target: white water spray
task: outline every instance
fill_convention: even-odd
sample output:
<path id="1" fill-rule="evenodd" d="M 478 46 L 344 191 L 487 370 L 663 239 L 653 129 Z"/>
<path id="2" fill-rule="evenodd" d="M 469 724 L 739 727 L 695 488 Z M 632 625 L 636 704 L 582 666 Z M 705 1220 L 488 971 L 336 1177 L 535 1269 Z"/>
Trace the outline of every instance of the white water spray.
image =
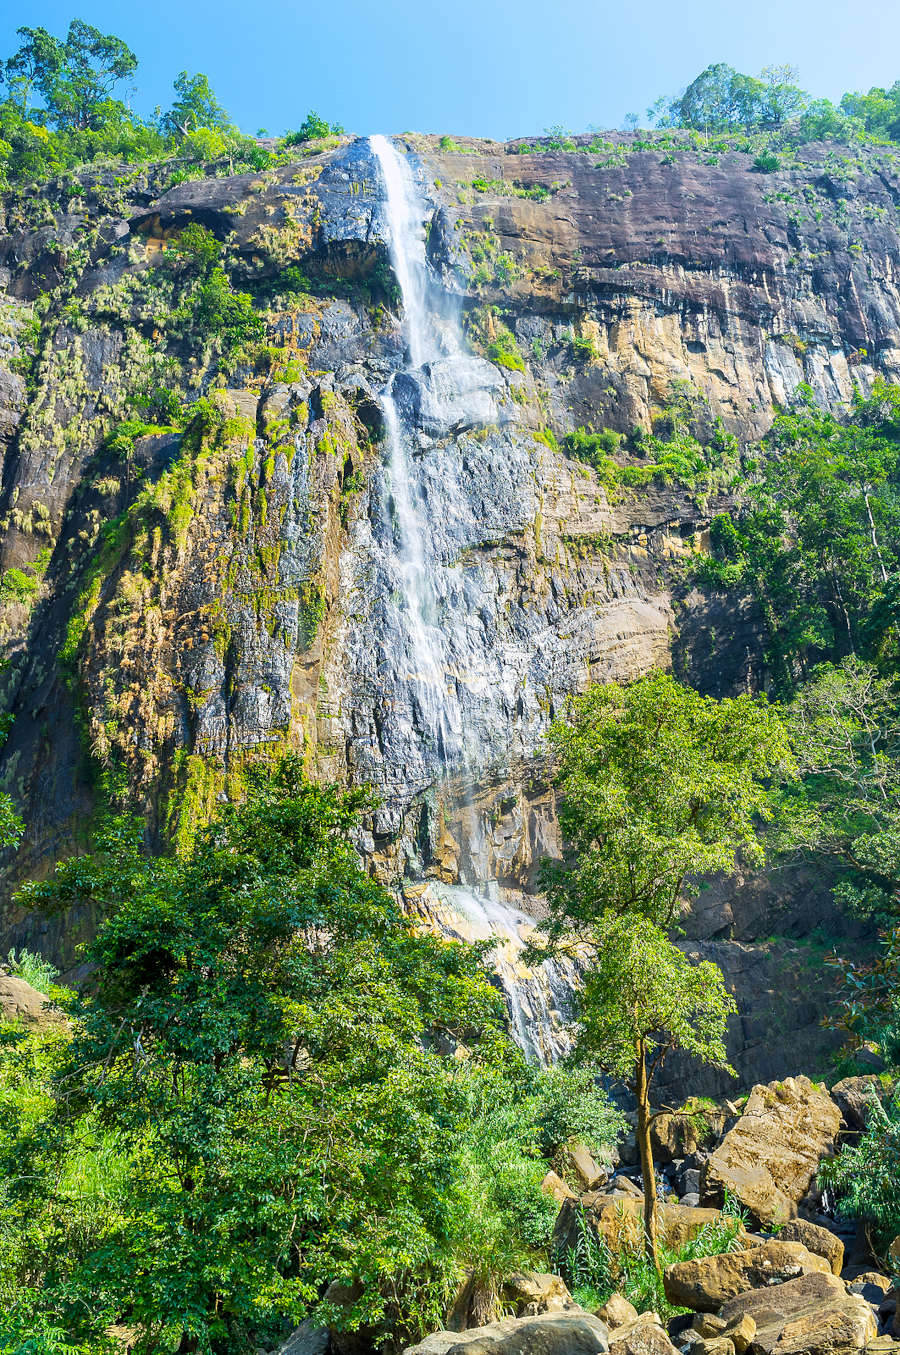
<path id="1" fill-rule="evenodd" d="M 464 353 L 457 306 L 433 280 L 427 264 L 425 226 L 427 206 L 416 184 L 408 161 L 387 138 L 375 135 L 369 142 L 383 174 L 390 260 L 401 292 L 409 361 L 402 375 L 392 377 L 381 396 L 388 450 L 395 545 L 392 571 L 401 595 L 398 631 L 404 639 L 407 680 L 415 691 L 423 735 L 433 742 L 445 773 L 466 772 L 476 761 L 466 738 L 455 682 L 479 680 L 474 672 L 450 673 L 452 651 L 465 652 L 465 644 L 456 644 L 469 617 L 449 604 L 449 597 L 466 598 L 460 577 L 448 588 L 449 575 L 459 569 L 436 559 L 425 494 L 419 431 L 451 437 L 456 428 L 490 424 L 498 419 L 494 391 L 502 383 L 490 365 Z M 529 1056 L 540 1062 L 550 1062 L 568 1047 L 565 1012 L 572 977 L 564 966 L 547 963 L 540 971 L 528 970 L 519 958 L 533 924 L 524 913 L 502 902 L 495 882 L 482 880 L 466 886 L 429 888 L 431 903 L 424 913 L 445 932 L 475 940 L 494 939 L 493 961 L 506 993 L 513 1035 Z M 400 654 L 385 655 L 394 666 L 404 661 Z"/>

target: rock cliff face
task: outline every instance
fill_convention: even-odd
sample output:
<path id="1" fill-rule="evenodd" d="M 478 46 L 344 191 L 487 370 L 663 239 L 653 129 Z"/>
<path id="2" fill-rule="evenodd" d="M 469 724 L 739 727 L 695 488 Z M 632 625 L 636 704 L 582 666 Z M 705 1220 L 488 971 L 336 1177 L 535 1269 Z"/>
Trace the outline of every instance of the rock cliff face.
<path id="1" fill-rule="evenodd" d="M 5 784 L 22 804 L 29 834 L 8 878 L 39 871 L 84 840 L 94 808 L 111 787 L 144 812 L 151 835 L 185 842 L 221 796 L 238 793 L 247 758 L 280 747 L 300 750 L 314 775 L 371 781 L 383 801 L 361 844 L 376 869 L 404 881 L 410 905 L 437 917 L 454 887 L 513 911 L 533 914 L 536 863 L 557 844 L 553 804 L 540 761 L 541 736 L 568 694 L 594 679 L 627 679 L 666 664 L 715 694 L 765 683 L 755 608 L 691 588 L 685 568 L 720 500 L 662 484 L 614 494 L 556 441 L 576 428 L 645 428 L 677 388 L 698 394 L 697 420 L 752 441 L 801 380 L 835 404 L 880 373 L 900 379 L 900 173 L 891 154 L 807 147 L 791 169 L 761 175 L 745 156 L 640 150 L 624 138 L 567 152 L 432 137 L 401 140 L 422 207 L 431 277 L 480 362 L 413 369 L 406 355 L 383 172 L 365 139 L 266 173 L 167 185 L 165 167 L 142 174 L 89 170 L 48 187 L 38 200 L 0 204 L 0 449 L 4 453 L 0 509 L 0 629 L 8 660 L 4 701 L 14 720 L 2 755 Z M 772 891 L 742 919 L 740 891 L 703 900 L 690 934 L 725 955 L 749 1023 L 734 1031 L 734 1059 L 752 1081 L 795 1070 L 786 1039 L 761 1054 L 752 1016 L 781 1001 L 789 955 L 757 939 L 784 929 L 801 936 L 820 907 L 813 887 L 782 928 Z M 181 315 L 185 263 L 178 237 L 194 221 L 216 234 L 232 284 L 267 300 L 267 340 L 252 361 L 227 355 Z M 427 522 L 428 625 L 439 637 L 447 716 L 439 737 L 423 703 L 423 674 L 403 603 L 401 508 L 381 395 L 393 379 L 393 400 L 406 424 L 419 516 Z M 28 919 L 6 904 L 0 945 L 36 941 L 70 962 L 81 923 Z M 184 432 L 126 424 L 142 391 L 163 387 L 183 402 L 207 400 Z M 787 1022 L 819 1059 L 818 1004 L 802 999 Z M 553 983 L 540 1000 L 565 1005 Z"/>

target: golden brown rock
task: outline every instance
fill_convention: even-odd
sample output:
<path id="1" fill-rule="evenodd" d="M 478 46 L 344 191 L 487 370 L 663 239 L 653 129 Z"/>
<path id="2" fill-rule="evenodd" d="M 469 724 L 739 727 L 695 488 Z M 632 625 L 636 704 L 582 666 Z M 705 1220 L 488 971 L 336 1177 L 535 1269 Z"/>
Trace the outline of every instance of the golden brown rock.
<path id="1" fill-rule="evenodd" d="M 822 1159 L 833 1152 L 842 1117 L 831 1098 L 804 1076 L 754 1087 L 743 1113 L 704 1166 L 701 1197 L 712 1204 L 726 1193 L 737 1199 L 764 1224 L 782 1224 L 797 1216 L 797 1204 L 808 1191 Z"/>
<path id="2" fill-rule="evenodd" d="M 848 1294 L 842 1281 L 828 1271 L 809 1274 L 782 1284 L 741 1294 L 724 1304 L 720 1314 L 729 1325 L 744 1315 L 752 1316 L 757 1325 L 757 1331 L 748 1349 L 749 1355 L 846 1355 L 864 1349 L 878 1334 L 877 1322 L 870 1306 L 857 1296 Z"/>
<path id="3" fill-rule="evenodd" d="M 844 1246 L 840 1238 L 827 1229 L 804 1219 L 797 1218 L 789 1221 L 778 1233 L 779 1240 L 799 1242 L 810 1251 L 827 1259 L 835 1276 L 841 1274 L 844 1262 Z"/>
<path id="4" fill-rule="evenodd" d="M 726 1301 L 751 1289 L 779 1284 L 809 1273 L 830 1272 L 829 1263 L 822 1257 L 811 1253 L 799 1243 L 774 1241 L 742 1251 L 704 1257 L 674 1264 L 665 1269 L 664 1282 L 666 1296 L 670 1303 L 707 1312 L 717 1312 Z"/>
<path id="5" fill-rule="evenodd" d="M 612 1330 L 623 1326 L 636 1320 L 638 1316 L 636 1308 L 622 1294 L 615 1293 L 596 1311 L 596 1316 Z"/>

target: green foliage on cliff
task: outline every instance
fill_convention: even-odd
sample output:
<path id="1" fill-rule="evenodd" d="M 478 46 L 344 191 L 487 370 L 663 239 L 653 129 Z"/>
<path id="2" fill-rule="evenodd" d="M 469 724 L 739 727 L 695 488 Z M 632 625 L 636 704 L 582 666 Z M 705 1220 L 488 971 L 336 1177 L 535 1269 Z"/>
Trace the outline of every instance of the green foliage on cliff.
<path id="1" fill-rule="evenodd" d="M 181 71 L 174 81 L 174 98 L 169 108 L 144 121 L 114 94 L 118 85 L 134 76 L 139 60 L 123 40 L 78 19 L 71 20 L 65 38 L 57 38 L 43 27 L 18 27 L 19 47 L 4 61 L 0 61 L 0 85 L 6 85 L 7 97 L 0 104 L 0 186 L 40 182 L 68 169 L 98 160 L 139 163 L 176 158 L 175 180 L 190 176 L 192 168 L 223 160 L 229 173 L 245 169 L 261 169 L 279 161 L 279 155 L 240 133 L 218 101 L 206 75 Z M 283 147 L 341 131 L 310 113 L 299 132 L 284 140 Z"/>
<path id="2" fill-rule="evenodd" d="M 727 588 L 739 582 L 754 593 L 759 603 L 768 636 L 767 659 L 780 691 L 785 694 L 821 659 L 837 660 L 850 653 L 890 667 L 900 659 L 900 574 L 900 388 L 878 381 L 868 398 L 858 395 L 844 417 L 819 408 L 809 387 L 800 387 L 793 405 L 777 417 L 762 444 L 760 469 L 745 492 L 742 511 L 713 519 L 711 556 L 700 565 L 700 580 Z"/>
<path id="3" fill-rule="evenodd" d="M 822 1163 L 819 1174 L 820 1184 L 830 1187 L 835 1193 L 840 1210 L 850 1216 L 864 1220 L 868 1226 L 873 1245 L 883 1255 L 900 1232 L 900 1096 L 894 1096 L 885 1107 L 876 1097 L 872 1098 L 867 1127 L 857 1144 L 846 1145 L 837 1156 Z"/>
<path id="4" fill-rule="evenodd" d="M 695 78 L 680 96 L 659 99 L 648 112 L 648 118 L 659 127 L 683 128 L 703 133 L 775 134 L 783 144 L 800 144 L 815 140 L 900 142 L 900 79 L 889 88 L 873 87 L 867 92 L 846 92 L 837 105 L 826 99 L 813 99 L 797 85 L 797 69 L 787 65 L 766 67 L 759 78 L 748 76 L 721 62 L 711 64 Z"/>
<path id="5" fill-rule="evenodd" d="M 47 910 L 90 901 L 105 919 L 85 955 L 94 970 L 89 992 L 69 1000 L 70 1022 L 40 1039 L 15 1028 L 0 1035 L 0 1348 L 24 1355 L 36 1334 L 96 1354 L 105 1349 L 104 1329 L 119 1320 L 137 1331 L 138 1350 L 237 1355 L 273 1343 L 308 1310 L 344 1326 L 388 1322 L 400 1336 L 440 1324 L 468 1266 L 489 1291 L 504 1268 L 527 1263 L 548 1240 L 553 1208 L 539 1193 L 546 1157 L 590 1118 L 599 1149 L 606 1147 L 620 1126 L 588 1075 L 544 1074 L 528 1068 L 498 1028 L 499 1001 L 473 949 L 417 932 L 389 894 L 363 871 L 350 838 L 368 795 L 305 783 L 290 758 L 268 773 L 249 773 L 247 802 L 225 806 L 191 853 L 178 859 L 147 856 L 131 822 L 109 820 L 92 855 L 63 863 L 50 880 L 28 886 L 22 900 Z M 325 1291 L 334 1281 L 344 1284 L 345 1303 Z"/>

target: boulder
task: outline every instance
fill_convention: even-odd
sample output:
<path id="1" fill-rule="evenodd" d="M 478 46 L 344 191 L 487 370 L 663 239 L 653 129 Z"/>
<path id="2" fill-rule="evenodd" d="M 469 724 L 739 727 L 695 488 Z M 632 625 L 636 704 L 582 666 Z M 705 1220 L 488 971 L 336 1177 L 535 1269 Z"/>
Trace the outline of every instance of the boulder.
<path id="1" fill-rule="evenodd" d="M 690 1156 L 713 1142 L 722 1134 L 726 1121 L 726 1113 L 715 1106 L 706 1106 L 699 1103 L 695 1106 L 689 1105 L 685 1113 L 664 1113 L 656 1115 L 651 1123 L 651 1140 L 653 1145 L 655 1162 L 662 1165 Z"/>
<path id="2" fill-rule="evenodd" d="M 611 1330 L 621 1327 L 637 1319 L 638 1315 L 636 1308 L 622 1295 L 615 1292 L 602 1307 L 598 1309 L 596 1315 Z"/>
<path id="3" fill-rule="evenodd" d="M 828 1260 L 832 1271 L 835 1275 L 840 1275 L 844 1264 L 844 1243 L 830 1230 L 804 1219 L 797 1218 L 788 1222 L 778 1233 L 778 1241 L 791 1241 L 800 1243 L 810 1251 Z"/>
<path id="4" fill-rule="evenodd" d="M 723 1336 L 731 1340 L 737 1355 L 744 1355 L 752 1343 L 756 1334 L 757 1326 L 755 1319 L 749 1313 L 745 1313 L 726 1327 Z"/>
<path id="5" fill-rule="evenodd" d="M 461 1333 L 444 1330 L 433 1333 L 417 1344 L 406 1349 L 403 1355 L 603 1355 L 609 1348 L 607 1328 L 598 1318 L 584 1311 L 562 1314 L 551 1314 L 528 1318 L 508 1318 Z"/>
<path id="6" fill-rule="evenodd" d="M 52 1024 L 60 1019 L 60 1015 L 49 1005 L 50 999 L 22 979 L 14 975 L 0 971 L 0 1019 L 14 1022 L 33 1027 L 44 1027 Z"/>
<path id="7" fill-rule="evenodd" d="M 582 1196 L 580 1200 L 563 1201 L 554 1229 L 551 1252 L 557 1256 L 564 1256 L 570 1248 L 580 1245 L 582 1225 L 602 1238 L 615 1254 L 625 1247 L 636 1249 L 643 1244 L 643 1198 L 597 1192 Z M 690 1208 L 683 1205 L 666 1203 L 659 1206 L 660 1238 L 669 1246 L 677 1247 L 693 1239 L 703 1227 L 717 1222 L 722 1216 L 720 1210 L 707 1208 Z"/>
<path id="8" fill-rule="evenodd" d="M 610 1335 L 609 1355 L 677 1355 L 676 1349 L 655 1313 L 643 1313 L 630 1322 L 617 1329 Z"/>
<path id="9" fill-rule="evenodd" d="M 723 1305 L 720 1314 L 728 1326 L 747 1315 L 754 1319 L 757 1330 L 747 1350 L 749 1355 L 846 1355 L 865 1348 L 878 1334 L 877 1322 L 871 1308 L 858 1296 L 848 1294 L 842 1281 L 828 1271 L 805 1275 L 778 1285 L 749 1291 L 732 1298 Z"/>
<path id="10" fill-rule="evenodd" d="M 598 1165 L 586 1147 L 581 1144 L 572 1144 L 565 1147 L 562 1151 L 564 1166 L 580 1183 L 584 1190 L 591 1191 L 598 1189 L 608 1178 L 609 1174 L 607 1169 Z"/>
<path id="11" fill-rule="evenodd" d="M 878 1076 L 873 1073 L 861 1076 L 846 1077 L 830 1088 L 830 1094 L 841 1112 L 846 1129 L 856 1134 L 866 1129 L 873 1099 L 880 1099 L 883 1094 L 883 1086 Z"/>
<path id="12" fill-rule="evenodd" d="M 821 1160 L 832 1153 L 841 1124 L 841 1113 L 829 1096 L 804 1076 L 754 1087 L 742 1115 L 704 1165 L 701 1197 L 707 1204 L 720 1203 L 727 1191 L 764 1224 L 781 1224 L 797 1215 L 797 1203 L 808 1193 Z"/>
<path id="13" fill-rule="evenodd" d="M 736 1355 L 736 1349 L 731 1339 L 725 1335 L 702 1340 L 696 1347 L 697 1355 Z"/>
<path id="14" fill-rule="evenodd" d="M 891 1282 L 889 1278 L 874 1272 L 863 1272 L 847 1284 L 848 1292 L 859 1295 L 874 1308 L 880 1308 L 891 1289 Z"/>
<path id="15" fill-rule="evenodd" d="M 505 1307 L 512 1310 L 514 1316 L 533 1316 L 548 1312 L 563 1312 L 577 1307 L 562 1279 L 554 1274 L 522 1271 L 513 1274 L 502 1281 L 500 1288 L 500 1296 Z"/>
<path id="16" fill-rule="evenodd" d="M 329 1348 L 330 1340 L 330 1334 L 327 1328 L 316 1326 L 308 1319 L 298 1327 L 278 1349 L 277 1355 L 325 1355 Z"/>
<path id="17" fill-rule="evenodd" d="M 830 1264 L 822 1257 L 811 1253 L 799 1243 L 774 1241 L 738 1252 L 725 1253 L 677 1263 L 665 1268 L 664 1286 L 667 1299 L 674 1305 L 711 1313 L 719 1310 L 726 1301 L 748 1290 L 782 1283 L 806 1274 L 831 1271 Z"/>
<path id="18" fill-rule="evenodd" d="M 555 1200 L 558 1204 L 562 1204 L 566 1199 L 576 1200 L 576 1194 L 557 1173 L 551 1170 L 546 1173 L 541 1183 L 541 1191 Z"/>
<path id="19" fill-rule="evenodd" d="M 691 1329 L 704 1339 L 710 1339 L 722 1335 L 725 1330 L 727 1323 L 715 1313 L 703 1313 L 696 1314 L 691 1323 Z"/>

